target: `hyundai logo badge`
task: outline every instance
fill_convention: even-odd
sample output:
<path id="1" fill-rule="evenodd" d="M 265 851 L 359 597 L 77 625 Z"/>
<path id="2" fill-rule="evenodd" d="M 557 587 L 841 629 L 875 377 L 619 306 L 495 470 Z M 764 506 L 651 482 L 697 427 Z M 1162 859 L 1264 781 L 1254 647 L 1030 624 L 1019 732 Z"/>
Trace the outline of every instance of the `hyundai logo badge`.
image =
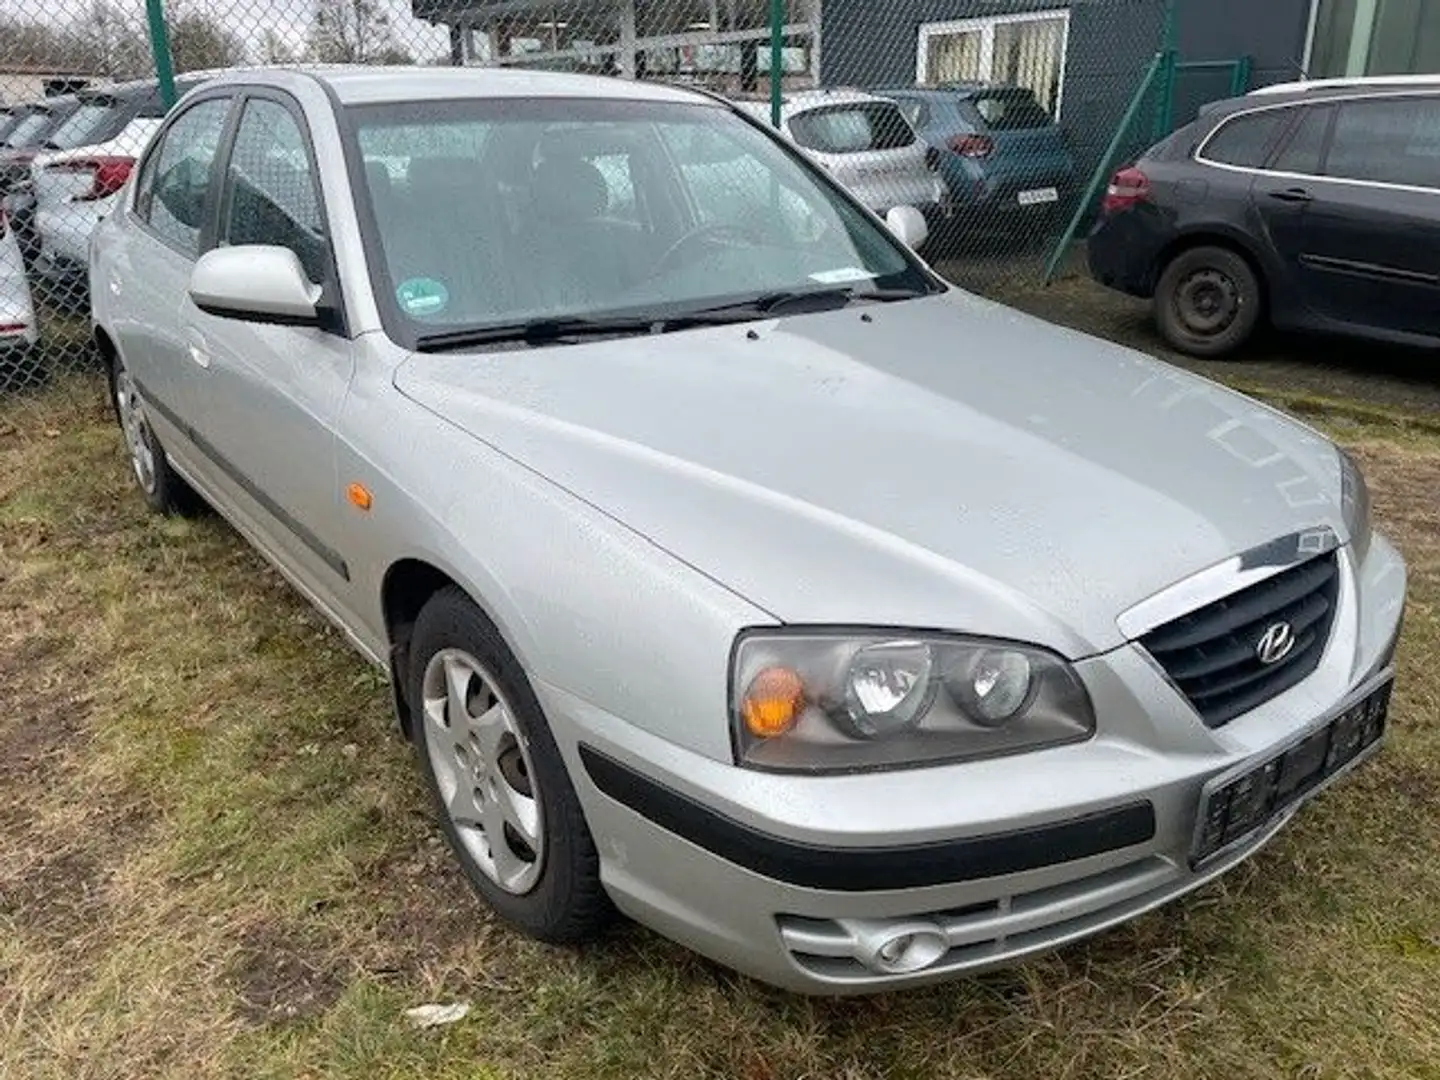
<path id="1" fill-rule="evenodd" d="M 1263 665 L 1272 665 L 1279 662 L 1289 655 L 1296 645 L 1296 636 L 1292 625 L 1287 622 L 1277 622 L 1268 627 L 1256 643 L 1255 649 L 1256 655 Z"/>

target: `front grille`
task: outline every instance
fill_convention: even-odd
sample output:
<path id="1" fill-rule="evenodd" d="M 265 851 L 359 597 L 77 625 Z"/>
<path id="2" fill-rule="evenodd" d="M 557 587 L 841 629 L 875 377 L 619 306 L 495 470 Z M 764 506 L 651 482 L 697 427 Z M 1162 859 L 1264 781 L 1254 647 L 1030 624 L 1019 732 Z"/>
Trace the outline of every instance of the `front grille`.
<path id="1" fill-rule="evenodd" d="M 1299 683 L 1317 668 L 1332 626 L 1338 588 L 1338 556 L 1331 551 L 1155 629 L 1139 640 L 1211 728 L 1219 727 Z M 1262 637 L 1279 624 L 1289 624 L 1294 644 L 1282 658 L 1267 664 L 1258 656 Z"/>

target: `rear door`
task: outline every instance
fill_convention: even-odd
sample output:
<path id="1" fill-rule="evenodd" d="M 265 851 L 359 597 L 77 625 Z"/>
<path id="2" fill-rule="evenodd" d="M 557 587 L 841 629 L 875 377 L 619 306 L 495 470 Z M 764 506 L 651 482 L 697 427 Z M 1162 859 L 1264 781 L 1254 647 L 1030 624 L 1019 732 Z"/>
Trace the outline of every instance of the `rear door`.
<path id="1" fill-rule="evenodd" d="M 1383 95 L 1309 106 L 1253 186 L 1256 208 L 1276 249 L 1284 256 L 1305 304 L 1318 315 L 1347 323 L 1428 336 L 1440 336 L 1440 97 L 1423 95 Z"/>
<path id="2" fill-rule="evenodd" d="M 107 293 L 107 302 L 116 314 L 112 326 L 121 356 L 136 381 L 164 443 L 189 469 L 203 468 L 203 460 L 192 449 L 195 379 L 200 367 L 181 331 L 181 307 L 186 303 L 190 273 L 204 246 L 213 213 L 215 189 L 212 180 L 216 159 L 233 103 L 230 96 L 215 96 L 187 103 L 158 137 L 144 159 L 125 227 L 115 232 L 104 263 L 96 267 L 92 287 Z"/>
<path id="3" fill-rule="evenodd" d="M 1304 207 L 1297 237 L 1299 271 L 1306 294 L 1315 310 L 1344 322 L 1413 334 L 1440 336 L 1440 96 L 1390 95 L 1338 102 L 1320 177 L 1285 176 L 1283 153 L 1276 163 L 1278 184 L 1267 184 L 1266 201 L 1290 201 Z"/>

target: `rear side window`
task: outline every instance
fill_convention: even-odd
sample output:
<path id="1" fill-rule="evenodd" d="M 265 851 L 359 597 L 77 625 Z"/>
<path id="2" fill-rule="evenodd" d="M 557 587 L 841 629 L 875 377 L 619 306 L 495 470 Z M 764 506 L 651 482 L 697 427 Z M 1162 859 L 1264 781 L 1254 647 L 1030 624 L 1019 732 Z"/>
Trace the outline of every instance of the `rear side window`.
<path id="1" fill-rule="evenodd" d="M 987 129 L 993 131 L 1008 131 L 1027 130 L 1049 127 L 1053 122 L 1052 118 L 1029 90 L 1017 89 L 979 94 L 970 99 L 971 106 Z"/>
<path id="2" fill-rule="evenodd" d="M 1440 189 L 1440 99 L 1411 98 L 1346 102 L 1339 107 L 1326 168 L 1327 174 L 1335 177 Z"/>
<path id="3" fill-rule="evenodd" d="M 1212 136 L 1204 146 L 1203 157 L 1212 162 L 1242 167 L 1257 168 L 1263 165 L 1283 128 L 1292 115 L 1287 109 L 1271 109 L 1262 112 L 1239 116 L 1224 123 Z"/>
<path id="4" fill-rule="evenodd" d="M 815 109 L 798 115 L 791 119 L 789 127 L 795 140 L 802 147 L 824 153 L 837 154 L 896 149 L 915 143 L 915 135 L 898 107 L 892 103 L 853 103 L 852 104 Z"/>
<path id="5" fill-rule="evenodd" d="M 1333 110 L 1330 106 L 1315 106 L 1302 109 L 1288 140 L 1270 167 L 1277 171 L 1313 175 L 1320 173 L 1325 143 Z"/>

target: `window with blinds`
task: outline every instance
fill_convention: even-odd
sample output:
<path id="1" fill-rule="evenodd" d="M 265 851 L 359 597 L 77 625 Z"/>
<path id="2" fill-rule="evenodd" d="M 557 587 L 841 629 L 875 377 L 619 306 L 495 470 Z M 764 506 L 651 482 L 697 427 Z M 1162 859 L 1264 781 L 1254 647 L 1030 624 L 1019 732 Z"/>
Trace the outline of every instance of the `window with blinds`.
<path id="1" fill-rule="evenodd" d="M 1062 10 L 924 24 L 920 27 L 917 61 L 917 83 L 928 87 L 960 82 L 984 82 L 1009 84 L 1030 90 L 1041 105 L 1057 120 L 1060 113 L 1069 19 L 1068 10 Z"/>

